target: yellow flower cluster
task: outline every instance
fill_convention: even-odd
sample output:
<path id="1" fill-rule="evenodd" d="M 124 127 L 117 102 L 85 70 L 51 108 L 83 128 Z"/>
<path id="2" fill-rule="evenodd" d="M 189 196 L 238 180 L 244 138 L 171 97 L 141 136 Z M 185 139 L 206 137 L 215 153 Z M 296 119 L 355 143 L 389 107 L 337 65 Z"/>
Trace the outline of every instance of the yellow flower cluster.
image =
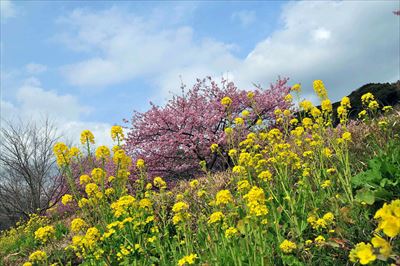
<path id="1" fill-rule="evenodd" d="M 313 229 L 319 230 L 322 229 L 326 229 L 326 228 L 334 223 L 334 216 L 332 212 L 326 212 L 328 213 L 324 214 L 322 218 L 319 218 L 314 215 L 310 215 L 307 219 L 307 222 L 311 225 Z"/>
<path id="2" fill-rule="evenodd" d="M 279 245 L 281 246 L 279 246 L 282 251 L 282 252 L 286 253 L 290 253 L 294 251 L 296 248 L 297 250 L 297 245 L 293 242 L 286 239 Z"/>
<path id="3" fill-rule="evenodd" d="M 71 231 L 75 233 L 76 233 L 80 231 L 85 227 L 87 226 L 86 222 L 82 219 L 80 218 L 76 218 L 71 221 Z"/>
<path id="4" fill-rule="evenodd" d="M 172 209 L 173 212 L 175 213 L 173 217 L 173 223 L 176 225 L 184 221 L 189 218 L 190 218 L 190 214 L 188 212 L 189 206 L 186 202 L 180 201 L 176 203 L 175 203 Z"/>
<path id="5" fill-rule="evenodd" d="M 30 254 L 29 259 L 30 261 L 34 263 L 45 262 L 47 260 L 47 256 L 46 252 L 39 250 L 36 251 Z"/>
<path id="6" fill-rule="evenodd" d="M 118 149 L 114 151 L 113 160 L 114 164 L 119 166 L 120 169 L 129 169 L 132 163 L 132 159 L 127 155 L 123 149 Z"/>
<path id="7" fill-rule="evenodd" d="M 367 244 L 363 242 L 362 242 L 358 244 L 357 244 L 355 248 L 350 252 L 349 258 L 351 262 L 355 262 L 359 261 L 361 265 L 365 265 L 376 260 L 376 255 L 374 255 L 373 249 L 370 243 Z"/>
<path id="8" fill-rule="evenodd" d="M 378 226 L 377 230 L 382 230 L 384 234 L 392 238 L 398 236 L 400 233 L 400 199 L 396 199 L 398 200 L 394 200 L 389 204 L 385 203 L 382 208 L 377 211 L 374 217 L 374 218 L 378 220 Z"/>
<path id="9" fill-rule="evenodd" d="M 218 150 L 218 144 L 213 143 L 210 147 L 210 149 L 212 153 L 216 153 Z"/>
<path id="10" fill-rule="evenodd" d="M 83 185 L 89 183 L 91 180 L 89 175 L 81 175 L 79 179 L 80 181 L 80 185 Z"/>
<path id="11" fill-rule="evenodd" d="M 117 218 L 128 213 L 130 209 L 135 207 L 136 200 L 133 196 L 129 195 L 128 195 L 120 197 L 115 203 L 114 201 L 111 205 L 111 208 L 115 217 L 117 217 Z"/>
<path id="12" fill-rule="evenodd" d="M 223 213 L 219 211 L 212 213 L 209 218 L 207 223 L 210 224 L 216 223 L 223 220 L 224 216 L 225 217 Z"/>
<path id="13" fill-rule="evenodd" d="M 322 80 L 315 80 L 313 83 L 313 88 L 317 95 L 322 99 L 326 99 L 327 97 L 327 91 Z"/>
<path id="14" fill-rule="evenodd" d="M 216 195 L 216 205 L 223 205 L 227 204 L 234 201 L 232 195 L 229 190 L 220 190 Z"/>
<path id="15" fill-rule="evenodd" d="M 63 195 L 61 201 L 63 205 L 67 205 L 69 203 L 73 201 L 73 199 L 72 195 L 68 194 L 64 194 L 66 195 Z"/>
<path id="16" fill-rule="evenodd" d="M 90 143 L 94 144 L 95 143 L 94 138 L 94 137 L 93 133 L 89 130 L 86 130 L 82 131 L 80 138 L 81 144 L 86 144 Z"/>
<path id="17" fill-rule="evenodd" d="M 136 162 L 136 167 L 139 169 L 144 169 L 145 165 L 145 161 L 142 159 L 138 159 Z"/>
<path id="18" fill-rule="evenodd" d="M 368 105 L 371 101 L 375 100 L 375 98 L 373 94 L 369 92 L 365 94 L 364 93 L 361 97 L 361 100 L 364 105 Z"/>
<path id="19" fill-rule="evenodd" d="M 110 151 L 108 147 L 106 146 L 100 146 L 96 149 L 95 153 L 96 159 L 101 160 L 105 160 L 107 161 L 109 159 L 110 155 Z"/>
<path id="20" fill-rule="evenodd" d="M 62 167 L 69 164 L 71 159 L 70 152 L 70 151 L 67 145 L 61 142 L 58 143 L 57 142 L 53 148 L 53 151 L 56 157 L 57 163 L 60 167 Z"/>
<path id="21" fill-rule="evenodd" d="M 237 235 L 238 234 L 238 230 L 234 227 L 228 227 L 230 228 L 226 229 L 225 233 L 225 237 L 229 239 Z"/>
<path id="22" fill-rule="evenodd" d="M 155 177 L 153 181 L 154 186 L 160 189 L 166 189 L 167 187 L 167 185 L 165 181 L 160 177 Z"/>
<path id="23" fill-rule="evenodd" d="M 101 236 L 99 230 L 95 227 L 89 227 L 84 236 L 80 235 L 77 235 L 72 238 L 72 243 L 71 247 L 79 254 L 82 254 L 78 252 L 81 251 L 83 256 L 90 252 L 92 252 L 97 249 L 96 248 Z M 100 248 L 96 253 L 99 255 L 103 252 Z"/>
<path id="24" fill-rule="evenodd" d="M 178 261 L 178 266 L 190 265 L 195 263 L 196 259 L 198 258 L 197 254 L 194 254 L 192 253 L 188 255 L 183 257 L 183 258 Z"/>
<path id="25" fill-rule="evenodd" d="M 240 117 L 236 117 L 234 120 L 234 123 L 237 125 L 244 125 L 244 119 Z"/>
<path id="26" fill-rule="evenodd" d="M 244 197 L 247 201 L 247 206 L 249 209 L 249 214 L 251 215 L 258 216 L 262 216 L 268 214 L 268 210 L 265 204 L 265 194 L 262 188 L 256 187 L 258 186 L 253 186 L 251 189 Z"/>
<path id="27" fill-rule="evenodd" d="M 352 249 L 349 255 L 350 261 L 355 262 L 359 261 L 360 263 L 364 265 L 374 261 L 377 259 L 385 261 L 392 255 L 392 247 L 390 242 L 376 233 L 371 240 L 372 245 L 369 243 L 362 242 L 357 244 L 354 249 Z M 390 204 L 384 203 L 383 207 L 376 212 L 374 218 L 378 220 L 378 226 L 375 231 L 377 232 L 381 231 L 393 241 L 400 233 L 400 199 L 395 199 Z"/>
<path id="28" fill-rule="evenodd" d="M 116 141 L 114 140 L 118 139 L 116 140 L 120 141 L 124 139 L 124 134 L 121 126 L 112 126 L 111 130 L 111 134 L 112 140 Z"/>
<path id="29" fill-rule="evenodd" d="M 292 91 L 299 92 L 301 91 L 301 85 L 300 84 L 296 84 L 292 86 L 291 89 Z"/>
<path id="30" fill-rule="evenodd" d="M 97 184 L 93 183 L 90 183 L 86 185 L 85 190 L 85 191 L 89 198 L 90 197 L 95 196 L 98 191 L 99 193 L 99 189 Z"/>
<path id="31" fill-rule="evenodd" d="M 35 231 L 34 236 L 35 234 L 35 239 L 40 241 L 43 243 L 45 243 L 54 237 L 55 233 L 55 230 L 53 226 L 43 226 L 45 227 L 41 227 Z"/>
<path id="32" fill-rule="evenodd" d="M 227 106 L 226 107 L 231 105 L 232 103 L 232 101 L 230 97 L 225 97 L 221 99 L 221 103 L 223 106 Z"/>

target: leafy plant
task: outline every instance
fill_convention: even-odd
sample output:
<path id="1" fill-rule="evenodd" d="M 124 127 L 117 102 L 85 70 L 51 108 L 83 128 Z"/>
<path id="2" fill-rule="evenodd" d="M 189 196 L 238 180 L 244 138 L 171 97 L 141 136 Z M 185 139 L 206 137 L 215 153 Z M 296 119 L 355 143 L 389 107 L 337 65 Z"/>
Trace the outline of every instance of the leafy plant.
<path id="1" fill-rule="evenodd" d="M 374 204 L 377 201 L 387 201 L 392 198 L 400 195 L 400 142 L 398 139 L 390 141 L 384 149 L 374 158 L 369 161 L 367 170 L 352 177 L 351 183 L 352 181 L 353 188 L 357 189 L 356 199 L 360 202 L 364 202 L 370 205 Z"/>

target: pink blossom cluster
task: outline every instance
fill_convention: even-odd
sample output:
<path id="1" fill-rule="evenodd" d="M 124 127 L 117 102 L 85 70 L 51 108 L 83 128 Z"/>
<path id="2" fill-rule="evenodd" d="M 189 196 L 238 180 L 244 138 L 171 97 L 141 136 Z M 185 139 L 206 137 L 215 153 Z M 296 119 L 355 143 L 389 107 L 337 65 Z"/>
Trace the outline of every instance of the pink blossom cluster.
<path id="1" fill-rule="evenodd" d="M 198 162 L 205 161 L 208 170 L 215 171 L 226 169 L 229 165 L 228 151 L 225 128 L 232 127 L 233 119 L 240 116 L 242 111 L 248 110 L 250 114 L 246 117 L 244 126 L 240 131 L 243 136 L 260 128 L 260 118 L 264 127 L 274 124 L 274 110 L 278 108 L 285 109 L 291 105 L 283 99 L 289 93 L 290 88 L 287 84 L 288 79 L 279 79 L 266 90 L 257 86 L 249 98 L 248 91 L 238 89 L 234 83 L 224 80 L 219 84 L 209 77 L 202 80 L 198 79 L 194 86 L 180 96 L 175 96 L 167 102 L 165 106 L 157 106 L 151 102 L 151 109 L 143 113 L 135 112 L 130 122 L 130 128 L 124 149 L 135 159 L 144 158 L 150 176 L 160 175 L 166 178 L 186 178 L 198 174 L 201 170 Z M 229 97 L 233 102 L 228 106 L 221 105 L 221 99 L 225 97 Z M 214 143 L 218 144 L 219 152 L 211 152 L 210 147 Z"/>

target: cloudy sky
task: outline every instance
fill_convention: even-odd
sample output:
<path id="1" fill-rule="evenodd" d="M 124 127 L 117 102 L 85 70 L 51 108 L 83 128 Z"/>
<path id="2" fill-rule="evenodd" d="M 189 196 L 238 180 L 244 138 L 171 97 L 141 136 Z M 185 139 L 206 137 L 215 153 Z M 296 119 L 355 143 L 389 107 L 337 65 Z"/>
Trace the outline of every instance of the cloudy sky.
<path id="1" fill-rule="evenodd" d="M 82 129 L 91 129 L 105 143 L 111 124 L 121 124 L 123 118 L 129 118 L 133 110 L 145 111 L 149 106 L 149 101 L 161 104 L 175 92 L 179 92 L 181 80 L 190 87 L 197 77 L 214 76 L 218 81 L 222 77 L 232 80 L 242 89 L 252 89 L 252 82 L 267 86 L 279 76 L 290 77 L 290 84 L 301 83 L 306 97 L 313 98 L 311 84 L 314 79 L 323 79 L 332 99 L 336 100 L 364 84 L 371 82 L 392 82 L 400 79 L 400 16 L 395 16 L 392 12 L 400 9 L 400 1 L 339 1 L 211 2 L 165 2 L 25 1 L 1 0 L 1 118 L 14 119 L 16 114 L 25 118 L 36 119 L 47 115 L 54 119 L 65 132 L 77 137 Z"/>

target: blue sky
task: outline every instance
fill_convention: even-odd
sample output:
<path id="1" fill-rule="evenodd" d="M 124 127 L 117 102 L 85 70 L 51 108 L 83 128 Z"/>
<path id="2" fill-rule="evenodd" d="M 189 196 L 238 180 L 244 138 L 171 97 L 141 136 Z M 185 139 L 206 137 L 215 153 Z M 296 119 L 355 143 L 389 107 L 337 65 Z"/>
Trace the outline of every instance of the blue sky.
<path id="1" fill-rule="evenodd" d="M 120 124 L 123 118 L 129 118 L 133 110 L 145 111 L 151 101 L 161 104 L 174 92 L 178 92 L 181 79 L 189 86 L 193 84 L 196 77 L 213 76 L 218 80 L 223 77 L 233 80 L 241 89 L 252 89 L 252 81 L 266 86 L 280 75 L 291 77 L 291 83 L 302 83 L 306 97 L 313 99 L 311 85 L 313 79 L 323 79 L 332 98 L 336 100 L 367 82 L 392 82 L 399 79 L 400 17 L 392 15 L 392 11 L 400 9 L 398 1 L 331 1 L 211 2 L 203 2 L 53 1 L 25 1 L 1 0 L 1 117 L 14 120 L 16 114 L 34 119 L 48 114 L 67 132 L 89 128 L 99 135 L 107 135 L 109 125 Z"/>

